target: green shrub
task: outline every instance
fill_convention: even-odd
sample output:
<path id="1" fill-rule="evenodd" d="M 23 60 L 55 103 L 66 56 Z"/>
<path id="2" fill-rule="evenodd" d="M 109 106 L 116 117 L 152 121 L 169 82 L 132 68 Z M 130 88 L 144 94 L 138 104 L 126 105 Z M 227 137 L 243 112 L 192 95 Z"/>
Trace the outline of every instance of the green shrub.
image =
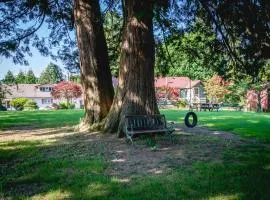
<path id="1" fill-rule="evenodd" d="M 188 104 L 186 100 L 179 100 L 176 102 L 176 106 L 179 108 L 186 108 Z"/>
<path id="2" fill-rule="evenodd" d="M 59 109 L 68 109 L 67 102 L 60 102 L 58 106 Z"/>
<path id="3" fill-rule="evenodd" d="M 74 103 L 60 102 L 58 106 L 60 110 L 61 109 L 74 109 L 75 108 L 75 104 Z"/>
<path id="4" fill-rule="evenodd" d="M 17 110 L 23 110 L 24 106 L 28 100 L 27 98 L 14 98 L 16 99 L 12 99 L 10 102 L 10 105 L 16 109 Z"/>
<path id="5" fill-rule="evenodd" d="M 34 110 L 38 109 L 37 103 L 36 102 L 32 100 L 28 100 L 24 105 L 23 107 L 25 107 L 22 109 L 30 111 L 28 110 Z"/>

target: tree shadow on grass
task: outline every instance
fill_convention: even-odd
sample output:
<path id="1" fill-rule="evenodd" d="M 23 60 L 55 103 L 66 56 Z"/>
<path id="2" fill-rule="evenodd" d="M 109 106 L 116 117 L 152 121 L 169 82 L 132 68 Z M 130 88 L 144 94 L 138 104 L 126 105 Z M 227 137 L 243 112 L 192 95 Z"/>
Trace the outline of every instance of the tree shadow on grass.
<path id="1" fill-rule="evenodd" d="M 88 135 L 74 134 L 76 135 L 59 138 L 55 141 L 38 141 L 0 142 L 0 197 L 14 199 L 23 199 L 29 197 L 53 199 L 207 199 L 211 198 L 238 199 L 270 199 L 269 185 L 270 179 L 270 147 L 257 144 L 245 144 L 240 146 L 236 149 L 227 149 L 223 154 L 222 162 L 217 163 L 209 161 L 203 162 L 194 162 L 189 165 L 182 165 L 180 166 L 173 162 L 170 164 L 173 170 L 166 174 L 142 176 L 116 177 L 105 173 L 107 168 L 112 166 L 106 161 L 106 154 L 111 153 L 107 144 L 106 137 L 98 135 Z M 146 146 L 139 152 L 144 153 L 148 147 Z M 125 146 L 128 148 L 135 148 L 131 146 Z"/>

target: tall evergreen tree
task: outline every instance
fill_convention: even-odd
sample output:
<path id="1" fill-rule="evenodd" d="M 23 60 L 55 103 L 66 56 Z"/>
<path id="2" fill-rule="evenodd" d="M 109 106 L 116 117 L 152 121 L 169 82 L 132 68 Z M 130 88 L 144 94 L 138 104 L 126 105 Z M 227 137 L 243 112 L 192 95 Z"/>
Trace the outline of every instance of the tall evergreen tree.
<path id="1" fill-rule="evenodd" d="M 16 83 L 19 84 L 25 84 L 26 82 L 26 78 L 25 74 L 21 69 L 20 72 L 17 74 L 16 79 Z"/>
<path id="2" fill-rule="evenodd" d="M 64 80 L 64 76 L 62 72 L 62 70 L 58 65 L 51 63 L 49 63 L 47 67 L 45 69 L 41 74 L 39 79 L 39 83 L 44 84 L 52 84 L 62 82 L 60 81 Z"/>
<path id="3" fill-rule="evenodd" d="M 74 0 L 74 15 L 77 39 L 80 57 L 80 64 L 81 84 L 83 89 L 84 95 L 85 114 L 81 124 L 82 129 L 88 128 L 94 124 L 98 124 L 104 118 L 105 118 L 112 104 L 114 91 L 112 84 L 112 78 L 109 66 L 107 46 L 106 44 L 99 3 L 99 0 L 92 0 L 88 1 L 84 0 Z"/>
<path id="4" fill-rule="evenodd" d="M 154 74 L 155 50 L 154 46 L 153 23 L 154 9 L 155 7 L 159 8 L 160 7 L 159 3 L 164 3 L 168 1 L 162 1 L 128 0 L 124 0 L 124 28 L 122 38 L 120 62 L 119 81 L 118 86 L 111 109 L 105 121 L 105 131 L 112 132 L 118 131 L 119 136 L 122 136 L 122 132 L 124 123 L 124 116 L 129 115 L 136 115 L 158 114 L 159 112 L 155 96 L 154 81 Z"/>
<path id="5" fill-rule="evenodd" d="M 2 82 L 5 84 L 15 84 L 16 82 L 16 80 L 12 72 L 9 70 L 6 74 Z"/>
<path id="6" fill-rule="evenodd" d="M 32 69 L 29 69 L 26 75 L 26 79 L 25 83 L 30 84 L 36 84 L 38 80 L 37 79 Z"/>

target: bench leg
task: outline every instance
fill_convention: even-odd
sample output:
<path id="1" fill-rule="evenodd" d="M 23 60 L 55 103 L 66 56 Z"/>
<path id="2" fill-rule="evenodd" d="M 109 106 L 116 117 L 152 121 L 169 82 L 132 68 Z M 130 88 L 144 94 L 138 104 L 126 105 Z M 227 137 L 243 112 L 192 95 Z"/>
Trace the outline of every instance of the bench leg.
<path id="1" fill-rule="evenodd" d="M 127 134 L 126 135 L 126 142 L 130 141 L 133 146 L 133 143 L 132 136 L 131 136 Z"/>
<path id="2" fill-rule="evenodd" d="M 167 131 L 166 134 L 166 135 L 170 137 L 170 140 L 173 145 L 172 131 L 171 133 L 171 131 Z"/>

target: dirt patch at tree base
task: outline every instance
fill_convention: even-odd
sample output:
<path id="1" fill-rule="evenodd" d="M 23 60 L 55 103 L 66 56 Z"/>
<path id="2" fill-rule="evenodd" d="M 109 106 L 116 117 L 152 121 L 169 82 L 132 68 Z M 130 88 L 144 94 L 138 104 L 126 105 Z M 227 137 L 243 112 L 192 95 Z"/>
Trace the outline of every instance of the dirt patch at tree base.
<path id="1" fill-rule="evenodd" d="M 44 156 L 49 157 L 61 156 L 66 153 L 64 147 L 68 146 L 67 151 L 71 152 L 74 150 L 78 156 L 89 155 L 100 155 L 105 158 L 109 164 L 106 170 L 106 174 L 123 178 L 120 180 L 127 180 L 124 178 L 131 178 L 135 176 L 141 176 L 167 173 L 180 166 L 190 165 L 199 161 L 218 162 L 222 162 L 222 158 L 224 151 L 236 148 L 251 142 L 243 139 L 233 134 L 219 131 L 213 131 L 203 128 L 196 128 L 188 129 L 180 125 L 176 125 L 176 131 L 173 135 L 172 140 L 164 136 L 157 136 L 155 141 L 149 137 L 139 137 L 134 140 L 134 145 L 128 144 L 124 138 L 119 139 L 114 135 L 103 134 L 98 132 L 92 133 L 85 132 L 78 133 L 69 127 L 54 129 L 35 129 L 31 130 L 31 128 L 23 129 L 19 128 L 0 132 L 0 142 L 22 141 L 35 141 L 39 140 L 46 141 L 46 145 L 52 146 L 44 152 Z M 56 152 L 61 150 L 64 153 Z M 58 148 L 54 148 L 59 146 L 64 148 Z"/>

